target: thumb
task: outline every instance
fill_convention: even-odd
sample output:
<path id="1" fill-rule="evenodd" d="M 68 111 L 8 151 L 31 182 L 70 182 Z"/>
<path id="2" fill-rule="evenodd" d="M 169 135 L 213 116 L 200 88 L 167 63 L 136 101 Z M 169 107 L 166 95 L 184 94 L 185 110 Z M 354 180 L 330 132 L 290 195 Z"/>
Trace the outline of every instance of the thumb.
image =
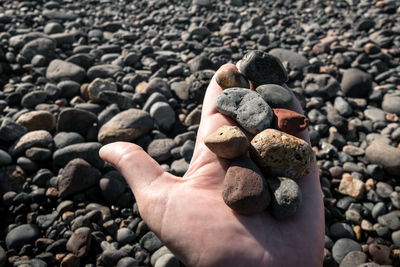
<path id="1" fill-rule="evenodd" d="M 99 152 L 101 158 L 115 167 L 125 178 L 132 189 L 136 191 L 146 187 L 164 173 L 164 169 L 140 147 L 132 143 L 124 142 L 116 142 L 114 143 L 108 144 L 102 147 Z"/>

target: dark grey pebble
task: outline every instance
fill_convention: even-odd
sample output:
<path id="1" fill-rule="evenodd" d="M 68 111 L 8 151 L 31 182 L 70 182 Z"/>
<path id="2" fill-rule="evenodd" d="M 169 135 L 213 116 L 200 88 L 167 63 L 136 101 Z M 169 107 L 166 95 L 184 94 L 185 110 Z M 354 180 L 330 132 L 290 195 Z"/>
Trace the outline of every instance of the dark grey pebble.
<path id="1" fill-rule="evenodd" d="M 240 72 L 244 74 L 247 78 L 258 85 L 265 84 L 276 84 L 281 85 L 287 81 L 288 77 L 286 70 L 278 58 L 267 53 L 260 51 L 251 51 L 246 54 L 243 58 L 239 67 Z"/>
<path id="2" fill-rule="evenodd" d="M 269 205 L 269 210 L 274 217 L 278 219 L 284 219 L 294 215 L 301 203 L 302 199 L 302 195 L 299 187 L 296 182 L 288 178 L 281 177 L 277 178 L 270 178 L 266 179 L 271 192 L 272 197 L 270 207 Z"/>
<path id="3" fill-rule="evenodd" d="M 79 133 L 73 132 L 63 132 L 61 131 L 54 136 L 54 142 L 57 149 L 61 149 L 62 148 L 70 145 L 79 143 L 83 143 L 85 140 Z"/>
<path id="4" fill-rule="evenodd" d="M 131 243 L 135 240 L 136 236 L 134 232 L 128 228 L 121 228 L 120 230 L 119 228 L 116 234 L 116 240 L 119 244 L 121 246 Z"/>
<path id="5" fill-rule="evenodd" d="M 8 249 L 14 249 L 18 251 L 26 244 L 33 244 L 34 241 L 40 236 L 40 232 L 36 225 L 32 224 L 23 224 L 14 228 L 9 232 L 7 234 L 5 240 Z"/>
<path id="6" fill-rule="evenodd" d="M 341 88 L 345 95 L 351 97 L 361 97 L 359 98 L 367 97 L 372 89 L 372 83 L 370 75 L 358 69 L 350 68 L 345 71 L 342 78 L 341 84 Z"/>
<path id="7" fill-rule="evenodd" d="M 139 244 L 144 248 L 151 253 L 152 253 L 158 249 L 163 245 L 159 238 L 152 232 L 151 231 L 147 233 L 140 239 Z"/>
<path id="8" fill-rule="evenodd" d="M 82 143 L 70 145 L 57 150 L 53 154 L 53 161 L 57 167 L 62 167 L 66 165 L 70 160 L 77 158 L 81 158 L 85 160 L 91 164 L 95 167 L 101 169 L 104 165 L 104 161 L 99 157 L 98 153 L 102 145 L 96 142 L 85 142 L 87 143 Z"/>
<path id="9" fill-rule="evenodd" d="M 265 84 L 257 87 L 256 90 L 262 97 L 267 104 L 272 108 L 288 108 L 288 107 L 291 103 L 293 98 L 289 91 L 281 86 L 280 85 L 272 84 Z"/>

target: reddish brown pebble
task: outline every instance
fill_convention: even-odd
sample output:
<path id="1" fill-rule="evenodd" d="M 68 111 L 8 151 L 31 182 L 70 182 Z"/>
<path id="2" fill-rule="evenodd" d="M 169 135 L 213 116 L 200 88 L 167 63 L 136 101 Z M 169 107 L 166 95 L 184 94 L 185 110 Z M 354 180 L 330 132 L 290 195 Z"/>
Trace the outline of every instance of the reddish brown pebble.
<path id="1" fill-rule="evenodd" d="M 274 108 L 276 109 L 273 109 L 274 116 L 274 120 L 273 127 L 279 130 L 292 135 L 304 130 L 308 127 L 309 121 L 305 116 L 296 112 L 286 109 L 278 108 Z"/>
<path id="2" fill-rule="evenodd" d="M 247 80 L 244 76 L 244 75 L 239 72 L 238 71 L 231 68 L 227 69 L 228 70 L 218 72 L 216 76 L 216 81 L 221 88 L 225 89 L 235 87 L 246 88 L 250 88 L 249 82 Z"/>
<path id="3" fill-rule="evenodd" d="M 241 131 L 239 127 L 235 126 L 221 126 L 217 131 L 206 137 L 204 141 L 207 147 L 218 156 L 227 159 L 233 159 L 243 155 L 248 151 L 249 143 L 247 138 L 245 134 Z"/>
<path id="4" fill-rule="evenodd" d="M 251 215 L 259 213 L 265 210 L 269 205 L 271 197 L 267 187 L 267 184 L 259 169 L 251 159 L 243 157 L 234 161 L 227 171 L 224 181 L 223 199 L 230 208 L 243 215 Z"/>
<path id="5" fill-rule="evenodd" d="M 391 255 L 391 251 L 390 248 L 384 245 L 378 244 L 370 244 L 368 248 L 369 253 L 371 256 L 374 262 L 381 265 L 390 265 L 392 264 L 392 260 L 390 256 Z"/>

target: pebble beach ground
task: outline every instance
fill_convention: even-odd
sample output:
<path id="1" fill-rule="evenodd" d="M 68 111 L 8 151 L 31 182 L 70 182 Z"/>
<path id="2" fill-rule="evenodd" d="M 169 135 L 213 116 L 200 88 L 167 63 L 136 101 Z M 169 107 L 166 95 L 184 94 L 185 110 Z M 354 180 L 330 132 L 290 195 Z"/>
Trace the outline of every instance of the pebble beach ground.
<path id="1" fill-rule="evenodd" d="M 117 141 L 134 142 L 142 147 L 169 172 L 182 176 L 187 169 L 193 152 L 205 90 L 216 70 L 224 63 L 238 61 L 250 50 L 261 50 L 278 57 L 289 74 L 287 83 L 300 101 L 308 119 L 311 143 L 316 156 L 324 199 L 326 228 L 324 266 L 351 267 L 400 266 L 400 3 L 394 0 L 285 1 L 203 0 L 62 1 L 14 1 L 2 0 L 0 9 L 0 266 L 158 266 L 184 266 L 162 243 L 141 218 L 133 195 L 121 174 L 100 159 L 98 152 L 102 145 Z"/>

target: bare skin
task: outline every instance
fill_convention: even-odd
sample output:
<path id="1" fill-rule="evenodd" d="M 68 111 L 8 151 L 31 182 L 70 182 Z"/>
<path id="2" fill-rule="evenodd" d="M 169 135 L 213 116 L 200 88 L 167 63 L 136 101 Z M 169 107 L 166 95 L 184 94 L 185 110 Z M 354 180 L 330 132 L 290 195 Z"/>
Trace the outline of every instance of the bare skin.
<path id="1" fill-rule="evenodd" d="M 284 220 L 276 220 L 266 212 L 252 216 L 241 216 L 230 209 L 222 200 L 223 181 L 229 162 L 218 157 L 205 146 L 204 138 L 224 125 L 237 125 L 234 121 L 219 113 L 214 106 L 215 98 L 222 90 L 215 81 L 215 75 L 207 90 L 203 106 L 202 117 L 197 137 L 195 149 L 189 169 L 183 178 L 164 172 L 160 165 L 138 146 L 132 143 L 118 142 L 104 146 L 100 151 L 101 158 L 115 166 L 123 175 L 129 184 L 135 196 L 141 216 L 152 230 L 177 257 L 188 266 L 306 266 L 322 266 L 324 241 L 324 223 L 322 198 L 316 166 L 312 172 L 298 181 L 303 195 L 303 202 L 294 216 Z M 301 113 L 301 107 L 296 99 L 290 108 Z M 309 142 L 308 132 L 304 131 L 298 136 Z M 225 64 L 219 71 L 237 67 L 232 64 Z"/>

